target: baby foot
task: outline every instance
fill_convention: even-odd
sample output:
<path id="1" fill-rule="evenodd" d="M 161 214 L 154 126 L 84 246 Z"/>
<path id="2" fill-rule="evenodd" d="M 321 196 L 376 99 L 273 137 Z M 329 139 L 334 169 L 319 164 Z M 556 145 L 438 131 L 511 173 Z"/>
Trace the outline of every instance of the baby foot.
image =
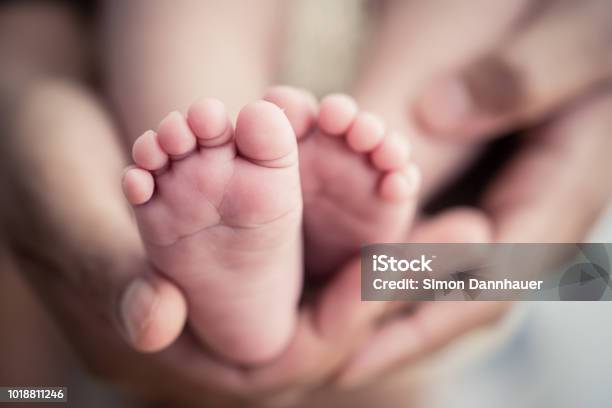
<path id="1" fill-rule="evenodd" d="M 224 107 L 219 101 L 207 99 L 191 105 L 186 119 L 178 112 L 170 113 L 160 124 L 156 132 L 148 131 L 137 139 L 133 147 L 133 158 L 136 164 L 125 172 L 123 186 L 126 197 L 133 206 L 136 218 L 148 255 L 153 266 L 179 284 L 187 296 L 189 307 L 189 322 L 195 334 L 211 348 L 223 356 L 241 363 L 259 363 L 274 357 L 283 349 L 292 335 L 301 282 L 301 232 L 302 206 L 296 137 L 286 117 L 278 107 L 266 101 L 258 101 L 244 107 L 237 118 L 235 130 L 229 120 Z"/>
<path id="2" fill-rule="evenodd" d="M 360 112 L 352 99 L 344 95 L 331 95 L 323 99 L 317 111 L 315 98 L 303 91 L 287 87 L 277 87 L 270 90 L 265 98 L 283 109 L 293 127 L 299 142 L 300 169 L 304 199 L 304 221 L 306 257 L 306 266 L 309 273 L 319 274 L 334 271 L 350 257 L 358 253 L 360 245 L 379 242 L 397 242 L 406 236 L 414 215 L 416 196 L 420 179 L 418 169 L 408 159 L 408 145 L 405 139 L 394 133 L 388 133 L 382 120 L 373 114 Z"/>

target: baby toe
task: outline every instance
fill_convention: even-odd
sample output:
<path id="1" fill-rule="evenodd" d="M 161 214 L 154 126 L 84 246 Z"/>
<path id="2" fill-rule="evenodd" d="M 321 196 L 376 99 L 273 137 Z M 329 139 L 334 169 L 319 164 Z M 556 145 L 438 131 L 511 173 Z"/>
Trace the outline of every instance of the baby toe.
<path id="1" fill-rule="evenodd" d="M 219 146 L 229 141 L 233 136 L 233 130 L 224 104 L 219 100 L 210 98 L 206 98 L 198 101 L 191 105 L 188 111 L 187 118 L 188 123 L 196 137 L 199 144 L 204 147 L 212 147 Z"/>
<path id="2" fill-rule="evenodd" d="M 238 116 L 235 135 L 236 145 L 241 155 L 259 164 L 272 167 L 284 167 L 295 163 L 297 159 L 296 155 L 297 147 L 295 135 L 287 118 L 281 109 L 272 103 L 265 101 L 258 101 L 248 105 L 241 110 Z"/>
<path id="3" fill-rule="evenodd" d="M 158 135 L 153 131 L 149 130 L 139 137 L 134 143 L 132 150 L 132 156 L 135 163 L 139 166 L 147 170 L 154 171 L 161 169 L 168 163 L 168 155 L 161 147 L 158 139 Z"/>
<path id="4" fill-rule="evenodd" d="M 345 133 L 352 124 L 358 111 L 357 103 L 349 96 L 342 94 L 334 94 L 326 96 L 321 102 L 319 108 L 318 123 L 319 127 L 326 133 L 332 135 L 341 135 Z"/>
<path id="5" fill-rule="evenodd" d="M 158 128 L 158 133 L 159 143 L 163 150 L 172 156 L 179 157 L 191 152 L 196 147 L 196 140 L 183 115 L 176 111 L 171 113 L 162 120 Z"/>
<path id="6" fill-rule="evenodd" d="M 405 169 L 391 172 L 384 175 L 381 180 L 379 187 L 379 194 L 384 200 L 392 202 L 399 202 L 415 196 L 420 186 L 420 173 L 417 167 L 413 164 L 409 164 Z"/>
<path id="7" fill-rule="evenodd" d="M 139 168 L 131 167 L 126 170 L 123 177 L 122 184 L 124 194 L 128 201 L 133 205 L 140 205 L 149 201 L 153 194 L 154 188 L 154 180 L 152 175 L 149 171 Z"/>
<path id="8" fill-rule="evenodd" d="M 347 143 L 354 151 L 363 153 L 371 151 L 380 144 L 384 137 L 385 129 L 383 121 L 376 115 L 369 113 L 360 113 L 356 118 L 347 135 Z"/>
<path id="9" fill-rule="evenodd" d="M 398 170 L 405 166 L 409 157 L 409 152 L 408 143 L 405 137 L 395 132 L 384 138 L 382 142 L 371 152 L 371 161 L 376 168 L 383 171 Z"/>

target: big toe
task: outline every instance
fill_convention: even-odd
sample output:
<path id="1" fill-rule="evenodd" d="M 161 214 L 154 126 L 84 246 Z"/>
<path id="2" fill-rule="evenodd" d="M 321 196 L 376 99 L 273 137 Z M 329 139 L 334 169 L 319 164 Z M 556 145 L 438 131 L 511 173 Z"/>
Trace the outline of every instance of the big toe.
<path id="1" fill-rule="evenodd" d="M 274 104 L 266 101 L 258 101 L 247 105 L 240 111 L 236 123 L 235 140 L 237 148 L 242 156 L 260 165 L 271 167 L 285 167 L 297 163 L 297 144 L 295 134 L 290 123 L 281 109 Z"/>

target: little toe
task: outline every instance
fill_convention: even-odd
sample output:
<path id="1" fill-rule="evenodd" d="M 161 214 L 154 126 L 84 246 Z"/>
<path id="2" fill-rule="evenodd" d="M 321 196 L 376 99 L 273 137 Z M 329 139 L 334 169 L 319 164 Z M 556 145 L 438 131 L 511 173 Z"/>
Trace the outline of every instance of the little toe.
<path id="1" fill-rule="evenodd" d="M 403 168 L 407 163 L 409 155 L 408 143 L 405 137 L 395 132 L 383 138 L 385 139 L 371 152 L 371 161 L 376 168 L 383 171 L 398 170 Z"/>
<path id="2" fill-rule="evenodd" d="M 140 168 L 130 167 L 124 172 L 122 184 L 124 194 L 128 201 L 133 205 L 140 205 L 149 201 L 153 194 L 154 188 L 154 180 L 152 174 L 148 171 Z"/>
<path id="3" fill-rule="evenodd" d="M 289 121 L 298 139 L 306 135 L 312 127 L 314 123 L 317 111 L 317 103 L 315 97 L 310 93 L 304 90 L 286 86 L 277 86 L 269 89 L 266 93 L 263 99 L 276 105 L 283 110 Z"/>
<path id="4" fill-rule="evenodd" d="M 193 150 L 196 145 L 196 140 L 183 115 L 176 111 L 171 113 L 162 120 L 158 128 L 158 135 L 159 143 L 163 150 L 167 152 L 172 157 L 179 158 Z"/>
<path id="5" fill-rule="evenodd" d="M 206 147 L 214 147 L 222 145 L 228 142 L 233 136 L 233 129 L 231 125 L 225 105 L 219 100 L 210 98 L 204 98 L 192 104 L 188 111 L 187 118 L 188 123 L 196 137 L 199 145 Z"/>
<path id="6" fill-rule="evenodd" d="M 153 131 L 149 130 L 135 140 L 132 150 L 132 156 L 135 163 L 144 169 L 154 171 L 162 169 L 168 163 L 168 155 L 161 147 L 158 139 L 158 135 Z"/>
<path id="7" fill-rule="evenodd" d="M 318 126 L 326 133 L 332 135 L 341 135 L 345 133 L 352 124 L 358 111 L 357 103 L 349 96 L 342 94 L 332 94 L 324 98 L 320 104 L 318 118 Z"/>
<path id="8" fill-rule="evenodd" d="M 297 144 L 294 132 L 287 118 L 281 109 L 274 104 L 266 101 L 257 101 L 246 106 L 240 111 L 236 123 L 235 139 L 237 148 L 242 156 L 257 164 L 268 167 L 287 167 L 297 163 Z"/>
<path id="9" fill-rule="evenodd" d="M 379 195 L 385 200 L 391 202 L 399 202 L 415 196 L 420 186 L 420 173 L 418 169 L 414 164 L 410 164 L 405 169 L 391 172 L 382 177 L 379 187 Z"/>
<path id="10" fill-rule="evenodd" d="M 384 137 L 385 127 L 382 119 L 376 115 L 369 113 L 360 113 L 356 118 L 347 135 L 347 143 L 354 151 L 363 153 L 371 151 L 381 143 Z"/>

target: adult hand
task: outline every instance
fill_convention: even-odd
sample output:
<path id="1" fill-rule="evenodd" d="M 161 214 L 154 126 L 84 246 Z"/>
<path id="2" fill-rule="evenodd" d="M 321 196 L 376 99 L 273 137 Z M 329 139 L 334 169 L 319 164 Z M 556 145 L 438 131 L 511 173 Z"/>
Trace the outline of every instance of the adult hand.
<path id="1" fill-rule="evenodd" d="M 563 107 L 612 78 L 612 4 L 605 0 L 588 0 L 579 2 L 564 0 L 539 1 L 528 0 L 520 2 L 514 18 L 508 22 L 506 16 L 490 15 L 485 17 L 500 23 L 490 30 L 489 37 L 499 39 L 468 61 L 461 62 L 458 68 L 442 74 L 427 87 L 416 104 L 417 115 L 428 132 L 435 135 L 467 140 L 482 140 L 510 130 L 540 123 Z M 474 9 L 474 14 L 479 15 L 479 11 Z"/>
<path id="2" fill-rule="evenodd" d="M 514 14 L 521 17 L 509 25 L 507 15 L 487 14 L 489 34 L 481 31 L 482 38 L 504 38 L 500 43 L 489 45 L 490 49 L 457 72 L 441 76 L 416 100 L 413 111 L 423 133 L 432 139 L 471 143 L 482 141 L 509 130 L 535 124 L 541 125 L 528 132 L 525 145 L 484 196 L 483 207 L 491 215 L 491 240 L 510 242 L 574 242 L 583 240 L 599 214 L 609 201 L 612 189 L 609 179 L 612 165 L 608 157 L 612 147 L 612 93 L 605 85 L 611 74 L 612 53 L 610 24 L 612 6 L 608 1 L 551 1 L 543 4 L 531 1 L 518 2 Z M 390 320 L 370 341 L 340 378 L 346 384 L 361 384 L 425 355 L 471 329 L 499 319 L 510 302 L 466 302 L 459 304 L 441 302 L 421 304 L 414 314 Z M 448 219 L 441 215 L 428 228 L 438 232 L 431 236 L 420 227 L 411 238 L 417 242 L 449 242 Z M 467 44 L 462 48 L 465 38 L 457 37 L 456 44 L 444 65 L 456 66 L 475 52 L 475 48 Z M 435 2 L 421 9 L 420 20 L 436 22 L 445 21 L 445 8 Z M 476 225 L 466 214 L 454 213 L 456 222 Z M 480 14 L 474 7 L 468 14 L 468 20 Z M 411 57 L 419 57 L 419 49 L 413 47 Z M 431 68 L 425 54 L 423 64 Z"/>
<path id="3" fill-rule="evenodd" d="M 381 378 L 385 375 L 391 375 L 424 358 L 429 356 L 475 329 L 486 327 L 499 321 L 511 307 L 512 302 L 485 302 L 473 301 L 455 302 L 441 301 L 439 302 L 399 302 L 388 304 L 386 309 L 387 317 L 378 329 L 338 376 L 337 381 L 341 386 L 353 388 Z M 478 211 L 466 208 L 450 209 L 429 220 L 421 222 L 410 234 L 408 242 L 450 243 L 455 242 L 475 243 L 490 242 L 492 238 L 489 221 Z"/>
<path id="4" fill-rule="evenodd" d="M 561 113 L 558 118 L 532 132 L 530 142 L 486 195 L 484 205 L 491 215 L 492 230 L 488 238 L 500 242 L 578 242 L 583 240 L 609 199 L 612 187 L 609 177 L 612 167 L 608 157 L 612 149 L 612 94 L 605 89 L 575 104 L 573 108 Z M 400 316 L 390 320 L 375 333 L 364 348 L 346 368 L 339 380 L 343 384 L 353 386 L 364 384 L 385 374 L 391 374 L 410 363 L 431 353 L 470 331 L 501 319 L 512 302 L 422 302 L 413 314 Z M 480 222 L 464 211 L 449 210 L 448 215 L 442 215 L 417 229 L 412 238 L 413 242 L 440 242 L 467 241 L 461 236 Z M 472 242 L 487 242 L 486 237 L 473 236 Z"/>
<path id="5" fill-rule="evenodd" d="M 424 130 L 431 136 L 459 141 L 483 141 L 510 130 L 537 125 L 526 137 L 525 146 L 513 159 L 501 177 L 485 195 L 483 204 L 493 217 L 497 240 L 513 242 L 581 241 L 610 199 L 612 187 L 606 176 L 612 168 L 608 155 L 612 149 L 610 91 L 607 85 L 612 78 L 612 3 L 604 0 L 570 1 L 554 0 L 546 2 L 525 1 L 499 41 L 470 62 L 435 79 L 416 102 L 415 113 Z M 505 20 L 504 16 L 490 16 L 487 18 Z"/>

